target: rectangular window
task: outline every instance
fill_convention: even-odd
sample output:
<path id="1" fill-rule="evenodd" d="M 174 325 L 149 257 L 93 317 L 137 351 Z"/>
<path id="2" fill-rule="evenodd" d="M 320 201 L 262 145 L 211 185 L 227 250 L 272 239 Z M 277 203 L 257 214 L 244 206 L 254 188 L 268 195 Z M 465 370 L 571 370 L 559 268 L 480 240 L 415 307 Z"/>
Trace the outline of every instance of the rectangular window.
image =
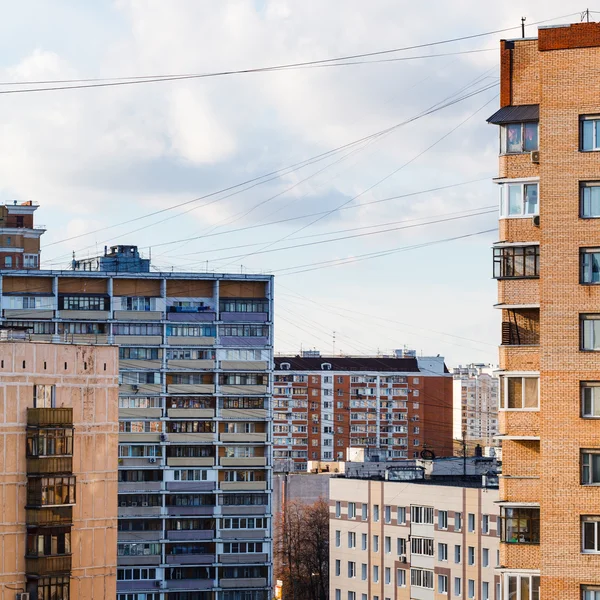
<path id="1" fill-rule="evenodd" d="M 384 519 L 385 517 L 385 523 L 389 524 L 390 522 L 391 524 L 391 506 L 387 506 L 387 504 L 384 509 L 384 515 L 385 513 Z"/>
<path id="2" fill-rule="evenodd" d="M 471 533 L 475 532 L 475 514 L 469 512 L 468 517 L 468 531 Z"/>
<path id="3" fill-rule="evenodd" d="M 585 553 L 600 553 L 600 516 L 584 516 L 581 518 L 582 526 L 582 551 Z"/>
<path id="4" fill-rule="evenodd" d="M 580 182 L 580 214 L 581 218 L 595 218 L 600 217 L 600 182 L 596 181 L 597 182 Z"/>
<path id="5" fill-rule="evenodd" d="M 335 600 L 341 600 L 341 590 L 339 589 L 335 589 Z"/>
<path id="6" fill-rule="evenodd" d="M 516 154 L 529 152 L 538 150 L 538 122 L 527 122 L 525 123 L 511 123 L 501 126 L 500 132 L 501 146 L 501 154 Z"/>
<path id="7" fill-rule="evenodd" d="M 336 530 L 335 533 L 335 545 L 336 547 L 340 547 L 341 545 L 341 532 L 340 530 Z"/>
<path id="8" fill-rule="evenodd" d="M 406 508 L 404 507 L 399 507 L 401 506 L 397 507 L 397 520 L 398 524 L 405 524 L 406 522 Z"/>
<path id="9" fill-rule="evenodd" d="M 489 549 L 483 547 L 482 552 L 482 567 L 488 567 L 489 565 Z"/>
<path id="10" fill-rule="evenodd" d="M 581 481 L 582 485 L 595 485 L 600 484 L 600 450 L 582 450 L 581 455 Z"/>
<path id="11" fill-rule="evenodd" d="M 378 552 L 379 550 L 379 536 L 377 535 L 373 535 L 373 542 L 372 551 L 374 552 Z"/>
<path id="12" fill-rule="evenodd" d="M 348 548 L 352 549 L 356 547 L 356 533 L 354 532 L 348 532 Z"/>
<path id="13" fill-rule="evenodd" d="M 379 505 L 374 505 L 373 508 L 373 518 L 374 522 L 379 522 Z"/>
<path id="14" fill-rule="evenodd" d="M 434 589 L 434 572 L 429 570 L 415 568 L 411 568 L 411 584 L 417 587 L 421 587 L 429 589 Z"/>
<path id="15" fill-rule="evenodd" d="M 447 511 L 439 511 L 438 514 L 438 528 L 441 529 L 447 529 L 448 527 L 448 515 Z"/>
<path id="16" fill-rule="evenodd" d="M 482 524 L 481 526 L 482 530 L 482 534 L 488 534 L 489 532 L 489 515 L 482 515 Z"/>
<path id="17" fill-rule="evenodd" d="M 471 566 L 475 565 L 475 548 L 469 545 L 468 550 L 468 564 Z"/>
<path id="18" fill-rule="evenodd" d="M 391 584 L 391 569 L 392 568 L 386 567 L 384 569 L 384 583 L 387 585 Z"/>
<path id="19" fill-rule="evenodd" d="M 368 577 L 368 566 L 366 563 L 362 563 L 361 568 L 361 579 L 364 581 L 366 581 Z"/>
<path id="20" fill-rule="evenodd" d="M 596 284 L 600 283 L 600 248 L 580 248 L 580 283 L 585 284 Z"/>
<path id="21" fill-rule="evenodd" d="M 510 183 L 500 184 L 500 217 L 514 217 L 533 216 L 539 214 L 538 190 L 538 182 L 533 183 Z"/>
<path id="22" fill-rule="evenodd" d="M 434 524 L 434 511 L 433 507 L 417 506 L 411 506 L 411 520 L 413 523 L 424 524 Z"/>
<path id="23" fill-rule="evenodd" d="M 397 538 L 397 553 L 399 556 L 407 554 L 406 553 L 406 539 L 402 538 Z"/>
<path id="24" fill-rule="evenodd" d="M 596 115 L 580 115 L 580 151 L 592 151 L 600 149 L 600 116 Z"/>
<path id="25" fill-rule="evenodd" d="M 448 559 L 448 545 L 445 543 L 438 543 L 438 561 L 447 561 Z"/>
<path id="26" fill-rule="evenodd" d="M 384 541 L 384 552 L 387 554 L 391 554 L 391 537 L 387 536 L 385 536 Z"/>
<path id="27" fill-rule="evenodd" d="M 434 556 L 434 540 L 430 538 L 411 537 L 411 553 L 416 555 Z"/>
<path id="28" fill-rule="evenodd" d="M 582 596 L 583 600 L 600 600 L 600 586 L 582 586 Z"/>
<path id="29" fill-rule="evenodd" d="M 356 596 L 355 592 L 351 591 L 350 590 L 347 594 L 347 599 L 350 600 L 356 600 Z"/>
<path id="30" fill-rule="evenodd" d="M 367 550 L 368 541 L 368 537 L 366 533 L 362 533 L 361 536 L 361 549 L 363 550 Z"/>
<path id="31" fill-rule="evenodd" d="M 475 598 L 475 581 L 469 578 L 468 583 L 468 598 L 471 599 Z"/>
<path id="32" fill-rule="evenodd" d="M 373 583 L 378 583 L 379 581 L 379 567 L 378 565 L 374 565 L 373 568 Z"/>
<path id="33" fill-rule="evenodd" d="M 341 561 L 338 559 L 336 559 L 335 562 L 335 574 L 336 576 L 340 576 L 341 572 Z"/>
<path id="34" fill-rule="evenodd" d="M 512 278 L 535 278 L 539 277 L 539 245 L 532 245 L 530 246 L 501 246 L 493 248 L 493 277 L 497 279 Z"/>
<path id="35" fill-rule="evenodd" d="M 34 386 L 33 391 L 33 404 L 34 408 L 55 408 L 55 385 L 49 385 L 39 384 Z"/>
<path id="36" fill-rule="evenodd" d="M 600 350 L 600 314 L 580 314 L 580 349 L 586 351 L 596 351 Z"/>
<path id="37" fill-rule="evenodd" d="M 447 576 L 443 575 L 438 575 L 438 593 L 443 594 L 447 594 L 448 592 L 448 580 Z"/>
<path id="38" fill-rule="evenodd" d="M 349 502 L 348 505 L 348 518 L 353 520 L 356 516 L 356 504 L 353 502 Z"/>
<path id="39" fill-rule="evenodd" d="M 454 560 L 455 564 L 460 564 L 461 562 L 461 545 L 455 545 L 454 556 Z"/>
<path id="40" fill-rule="evenodd" d="M 490 600 L 489 595 L 489 583 L 487 582 L 482 582 L 482 600 Z"/>
<path id="41" fill-rule="evenodd" d="M 505 575 L 504 584 L 503 586 L 504 590 L 505 598 L 519 600 L 540 600 L 540 577 L 535 575 L 523 574 L 518 575 Z"/>
<path id="42" fill-rule="evenodd" d="M 501 507 L 501 541 L 508 543 L 539 544 L 540 540 L 540 509 L 533 507 Z"/>
<path id="43" fill-rule="evenodd" d="M 351 561 L 348 561 L 348 578 L 352 578 L 356 576 L 356 568 L 355 562 Z"/>
<path id="44" fill-rule="evenodd" d="M 335 514 L 336 518 L 341 518 L 341 503 L 340 501 L 336 501 L 335 506 Z"/>
<path id="45" fill-rule="evenodd" d="M 455 576 L 454 581 L 454 595 L 458 597 L 460 597 L 462 592 L 461 578 Z"/>
<path id="46" fill-rule="evenodd" d="M 366 503 L 362 503 L 361 511 L 361 517 L 363 521 L 366 521 L 368 518 L 368 506 Z"/>
<path id="47" fill-rule="evenodd" d="M 397 569 L 397 586 L 400 587 L 405 587 L 406 585 L 406 570 L 404 569 Z"/>
<path id="48" fill-rule="evenodd" d="M 515 377 L 507 376 L 501 378 L 501 389 L 502 387 L 501 397 L 502 403 L 501 408 L 512 410 L 535 409 L 539 408 L 539 394 L 538 389 L 539 377 Z"/>
<path id="49" fill-rule="evenodd" d="M 585 418 L 600 418 L 600 382 L 581 382 L 581 395 L 582 417 Z"/>

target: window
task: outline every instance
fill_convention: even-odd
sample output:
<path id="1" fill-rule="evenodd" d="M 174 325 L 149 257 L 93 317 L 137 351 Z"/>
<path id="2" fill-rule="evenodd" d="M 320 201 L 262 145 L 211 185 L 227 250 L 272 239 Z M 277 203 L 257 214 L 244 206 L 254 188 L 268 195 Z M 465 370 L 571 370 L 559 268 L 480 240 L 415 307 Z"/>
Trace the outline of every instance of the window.
<path id="1" fill-rule="evenodd" d="M 149 311 L 154 310 L 155 299 L 150 297 L 121 297 L 121 310 L 136 311 Z"/>
<path id="2" fill-rule="evenodd" d="M 44 600 L 68 600 L 70 597 L 70 575 L 65 576 L 49 577 L 43 577 L 37 580 L 37 597 Z"/>
<path id="3" fill-rule="evenodd" d="M 391 554 L 391 537 L 387 536 L 385 536 L 384 541 L 384 552 L 387 554 Z"/>
<path id="4" fill-rule="evenodd" d="M 580 314 L 580 320 L 581 350 L 594 351 L 600 350 L 600 314 Z"/>
<path id="5" fill-rule="evenodd" d="M 441 529 L 447 529 L 448 527 L 448 515 L 447 511 L 439 511 L 438 514 L 438 528 Z"/>
<path id="6" fill-rule="evenodd" d="M 468 517 L 468 530 L 470 533 L 475 532 L 475 514 L 469 512 Z"/>
<path id="7" fill-rule="evenodd" d="M 335 506 L 335 514 L 336 518 L 341 518 L 341 503 L 340 501 L 336 501 Z"/>
<path id="8" fill-rule="evenodd" d="M 366 503 L 362 503 L 362 508 L 361 506 L 362 513 L 361 517 L 363 521 L 366 521 L 368 518 L 368 506 Z"/>
<path id="9" fill-rule="evenodd" d="M 585 151 L 592 151 L 600 149 L 600 116 L 596 115 L 582 115 L 580 118 L 580 150 Z"/>
<path id="10" fill-rule="evenodd" d="M 340 576 L 341 570 L 341 561 L 338 559 L 336 559 L 335 564 L 335 574 L 336 576 Z"/>
<path id="11" fill-rule="evenodd" d="M 7 268 L 11 268 L 12 266 L 12 257 L 10 256 L 5 256 L 4 261 L 4 266 Z"/>
<path id="12" fill-rule="evenodd" d="M 373 518 L 374 522 L 379 522 L 379 505 L 374 505 L 373 508 Z"/>
<path id="13" fill-rule="evenodd" d="M 402 538 L 397 538 L 397 554 L 400 555 L 405 555 L 406 553 L 406 539 Z"/>
<path id="14" fill-rule="evenodd" d="M 141 543 L 119 543 L 117 546 L 117 556 L 144 556 L 161 555 L 161 545 L 157 543 Z"/>
<path id="15" fill-rule="evenodd" d="M 336 547 L 340 547 L 341 545 L 341 532 L 340 530 L 336 530 L 335 533 L 335 545 Z"/>
<path id="16" fill-rule="evenodd" d="M 43 385 L 39 384 L 33 386 L 33 404 L 34 408 L 55 408 L 55 385 Z"/>
<path id="17" fill-rule="evenodd" d="M 482 600 L 490 600 L 489 595 L 489 583 L 487 582 L 482 582 Z"/>
<path id="18" fill-rule="evenodd" d="M 581 483 L 584 485 L 589 485 L 600 484 L 600 450 L 583 450 L 581 453 Z"/>
<path id="19" fill-rule="evenodd" d="M 30 478 L 27 487 L 27 503 L 32 506 L 42 506 L 65 505 L 75 504 L 76 489 L 76 478 L 73 476 L 55 477 Z"/>
<path id="20" fill-rule="evenodd" d="M 352 548 L 351 549 L 356 547 L 356 533 L 354 532 L 348 532 L 348 548 Z"/>
<path id="21" fill-rule="evenodd" d="M 391 568 L 387 567 L 385 567 L 384 572 L 384 583 L 388 585 L 391 584 Z"/>
<path id="22" fill-rule="evenodd" d="M 397 520 L 398 524 L 402 524 L 406 523 L 406 508 L 404 507 L 397 507 Z"/>
<path id="23" fill-rule="evenodd" d="M 600 382 L 581 382 L 581 394 L 582 416 L 584 418 L 600 418 Z"/>
<path id="24" fill-rule="evenodd" d="M 352 578 L 356 576 L 356 566 L 355 562 L 351 561 L 348 561 L 348 578 Z"/>
<path id="25" fill-rule="evenodd" d="M 389 524 L 389 522 L 390 524 L 392 519 L 391 516 L 391 507 L 386 505 L 384 509 L 384 515 L 385 523 Z"/>
<path id="26" fill-rule="evenodd" d="M 488 534 L 489 532 L 489 515 L 482 515 L 482 525 L 481 523 L 482 534 Z"/>
<path id="27" fill-rule="evenodd" d="M 482 567 L 488 567 L 489 565 L 489 549 L 483 547 L 482 552 Z"/>
<path id="28" fill-rule="evenodd" d="M 362 563 L 361 568 L 361 580 L 366 581 L 368 577 L 368 566 L 366 563 Z"/>
<path id="29" fill-rule="evenodd" d="M 103 311 L 109 310 L 110 299 L 106 296 L 80 295 L 75 296 L 69 295 L 59 295 L 58 302 L 58 306 L 59 310 L 80 310 Z"/>
<path id="30" fill-rule="evenodd" d="M 448 559 L 448 545 L 445 543 L 438 543 L 438 560 L 441 561 L 447 561 Z"/>
<path id="31" fill-rule="evenodd" d="M 600 217 L 600 182 L 580 182 L 580 216 L 583 218 L 593 218 Z"/>
<path id="32" fill-rule="evenodd" d="M 434 556 L 434 540 L 430 538 L 411 537 L 411 553 L 417 555 Z"/>
<path id="33" fill-rule="evenodd" d="M 533 183 L 506 183 L 500 185 L 500 217 L 517 217 L 539 215 L 538 188 L 538 183 Z"/>
<path id="34" fill-rule="evenodd" d="M 438 575 L 438 593 L 445 594 L 449 593 L 448 592 L 448 580 L 447 576 L 442 575 Z"/>
<path id="35" fill-rule="evenodd" d="M 348 505 L 348 518 L 353 520 L 356 516 L 356 503 L 354 502 L 349 502 Z"/>
<path id="36" fill-rule="evenodd" d="M 149 580 L 156 579 L 156 568 L 129 568 L 127 569 L 117 569 L 117 581 L 140 580 Z"/>
<path id="37" fill-rule="evenodd" d="M 268 327 L 256 325 L 222 325 L 219 329 L 219 335 L 227 337 L 268 337 Z"/>
<path id="38" fill-rule="evenodd" d="M 23 267 L 26 268 L 37 268 L 38 266 L 39 258 L 37 254 L 24 254 L 23 257 Z"/>
<path id="39" fill-rule="evenodd" d="M 115 323 L 113 326 L 113 334 L 116 335 L 155 336 L 162 336 L 162 325 L 158 324 L 132 323 L 131 324 L 125 323 Z"/>
<path id="40" fill-rule="evenodd" d="M 512 600 L 539 600 L 540 596 L 540 577 L 535 575 L 524 574 L 514 575 L 505 575 L 504 586 L 504 590 L 505 598 Z"/>
<path id="41" fill-rule="evenodd" d="M 468 598 L 471 599 L 475 598 L 475 581 L 469 578 L 468 583 Z"/>
<path id="42" fill-rule="evenodd" d="M 525 123 L 512 123 L 501 126 L 500 130 L 501 148 L 500 150 L 502 154 L 512 154 L 529 152 L 538 150 L 538 122 L 527 122 Z"/>
<path id="43" fill-rule="evenodd" d="M 501 395 L 502 404 L 501 408 L 511 410 L 535 409 L 539 408 L 538 377 L 512 377 L 508 376 L 501 378 L 501 386 L 502 390 Z"/>
<path id="44" fill-rule="evenodd" d="M 475 548 L 469 545 L 468 550 L 468 564 L 472 567 L 475 563 Z"/>
<path id="45" fill-rule="evenodd" d="M 250 312 L 267 313 L 269 308 L 269 302 L 265 299 L 256 300 L 252 299 L 229 299 L 220 301 L 220 312 Z"/>
<path id="46" fill-rule="evenodd" d="M 124 347 L 119 347 L 119 359 L 146 360 L 155 360 L 159 359 L 158 348 L 146 348 Z"/>
<path id="47" fill-rule="evenodd" d="M 580 248 L 580 283 L 585 284 L 596 284 L 600 283 L 600 248 Z"/>
<path id="48" fill-rule="evenodd" d="M 378 583 L 379 581 L 379 567 L 378 565 L 374 565 L 373 568 L 373 583 Z"/>
<path id="49" fill-rule="evenodd" d="M 531 246 L 502 246 L 493 248 L 493 277 L 498 279 L 511 278 L 532 278 L 539 277 L 539 245 L 533 245 Z"/>
<path id="50" fill-rule="evenodd" d="M 433 571 L 415 568 L 411 568 L 411 585 L 412 585 L 429 589 L 434 589 L 434 573 Z"/>
<path id="51" fill-rule="evenodd" d="M 462 583 L 461 578 L 455 576 L 454 581 L 454 595 L 458 597 L 460 597 L 462 592 Z"/>
<path id="52" fill-rule="evenodd" d="M 70 527 L 58 527 L 47 530 L 42 533 L 28 534 L 26 542 L 27 556 L 32 557 L 55 556 L 71 554 L 71 538 Z"/>
<path id="53" fill-rule="evenodd" d="M 368 537 L 366 533 L 362 533 L 361 536 L 361 549 L 363 550 L 367 550 L 368 541 Z"/>
<path id="54" fill-rule="evenodd" d="M 454 552 L 454 561 L 456 564 L 460 564 L 461 560 L 461 545 L 455 545 Z"/>
<path id="55" fill-rule="evenodd" d="M 583 600 L 600 600 L 600 587 L 594 586 L 583 586 L 582 591 L 583 595 L 582 596 Z"/>
<path id="56" fill-rule="evenodd" d="M 581 518 L 582 524 L 582 551 L 585 553 L 600 553 L 600 516 L 585 516 Z"/>
<path id="57" fill-rule="evenodd" d="M 405 587 L 406 585 L 406 570 L 404 569 L 397 569 L 396 575 L 397 581 L 397 586 L 400 587 Z"/>
<path id="58" fill-rule="evenodd" d="M 432 507 L 416 506 L 411 506 L 411 520 L 413 523 L 424 524 L 434 524 L 434 510 Z"/>
<path id="59" fill-rule="evenodd" d="M 516 543 L 539 544 L 540 538 L 540 509 L 528 507 L 501 507 L 501 541 L 508 543 Z"/>
<path id="60" fill-rule="evenodd" d="M 350 590 L 347 594 L 347 599 L 350 600 L 356 600 L 356 596 L 355 592 L 351 591 Z"/>
<path id="61" fill-rule="evenodd" d="M 379 550 L 379 536 L 377 535 L 373 535 L 373 540 L 372 551 L 374 552 L 378 552 Z"/>
<path id="62" fill-rule="evenodd" d="M 456 511 L 455 516 L 455 531 L 460 531 L 462 528 L 462 513 Z"/>

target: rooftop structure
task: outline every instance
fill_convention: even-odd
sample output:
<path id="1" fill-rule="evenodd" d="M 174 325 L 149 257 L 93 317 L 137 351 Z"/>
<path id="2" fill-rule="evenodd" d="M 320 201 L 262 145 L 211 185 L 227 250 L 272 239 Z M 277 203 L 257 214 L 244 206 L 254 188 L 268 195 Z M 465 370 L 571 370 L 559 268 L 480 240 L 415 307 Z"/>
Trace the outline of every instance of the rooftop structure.
<path id="1" fill-rule="evenodd" d="M 150 260 L 141 258 L 137 246 L 127 245 L 110 246 L 110 252 L 106 246 L 103 255 L 89 258 L 76 260 L 73 258 L 72 265 L 72 269 L 78 271 L 102 271 L 111 272 L 146 273 L 150 271 Z"/>
<path id="2" fill-rule="evenodd" d="M 15 202 L 0 205 L 0 269 L 9 270 L 22 270 L 39 269 L 40 261 L 40 239 L 45 230 L 42 226 L 34 227 L 34 213 L 39 207 L 31 201 L 21 203 Z"/>

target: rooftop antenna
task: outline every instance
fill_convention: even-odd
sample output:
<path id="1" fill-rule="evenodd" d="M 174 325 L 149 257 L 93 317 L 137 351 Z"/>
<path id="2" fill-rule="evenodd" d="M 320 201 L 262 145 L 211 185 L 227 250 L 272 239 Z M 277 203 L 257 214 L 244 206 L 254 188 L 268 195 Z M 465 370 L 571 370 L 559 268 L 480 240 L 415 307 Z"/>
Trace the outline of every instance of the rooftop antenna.
<path id="1" fill-rule="evenodd" d="M 522 38 L 525 38 L 525 25 L 526 17 L 521 17 L 521 24 L 522 34 Z"/>
<path id="2" fill-rule="evenodd" d="M 585 19 L 589 24 L 590 20 L 590 13 L 589 8 L 587 9 L 581 13 L 581 21 L 582 23 Z"/>

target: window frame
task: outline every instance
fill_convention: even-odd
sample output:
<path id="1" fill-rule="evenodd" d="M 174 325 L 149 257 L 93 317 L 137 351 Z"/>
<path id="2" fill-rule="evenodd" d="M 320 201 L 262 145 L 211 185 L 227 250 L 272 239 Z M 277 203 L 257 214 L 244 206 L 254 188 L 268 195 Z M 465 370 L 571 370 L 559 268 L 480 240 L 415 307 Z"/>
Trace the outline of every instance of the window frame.
<path id="1" fill-rule="evenodd" d="M 516 218 L 531 218 L 540 215 L 540 209 L 539 178 L 533 178 L 529 179 L 519 179 L 505 180 L 498 182 L 499 188 L 499 219 Z M 520 186 L 520 213 L 510 213 L 510 201 L 509 186 Z M 537 187 L 536 211 L 532 212 L 527 212 L 528 203 L 525 187 L 534 185 Z"/>
<path id="2" fill-rule="evenodd" d="M 598 188 L 600 192 L 600 180 L 579 181 L 579 218 L 584 219 L 596 219 L 600 218 L 600 209 L 598 214 L 593 214 L 591 193 L 590 192 L 589 205 L 590 210 L 588 215 L 585 212 L 585 205 L 589 201 L 585 199 L 585 190 L 588 189 Z"/>
<path id="3" fill-rule="evenodd" d="M 534 579 L 537 578 L 538 582 L 538 599 L 539 597 L 539 587 L 540 577 L 539 573 L 505 573 L 502 579 L 502 596 L 504 600 L 527 600 L 531 600 L 532 593 L 534 588 Z M 530 598 L 523 598 L 521 595 L 521 579 L 528 578 L 529 582 Z M 510 578 L 514 578 L 516 581 L 516 595 L 509 596 L 510 591 L 509 582 Z"/>
<path id="4" fill-rule="evenodd" d="M 597 281 L 593 281 L 593 277 L 586 281 L 586 274 L 588 271 L 593 275 L 594 271 L 592 265 L 586 265 L 586 256 L 592 255 L 596 254 L 600 256 L 600 247 L 595 247 L 580 247 L 579 250 L 580 257 L 579 266 L 579 284 L 589 286 L 600 285 L 600 268 L 598 271 L 598 277 Z"/>
<path id="5" fill-rule="evenodd" d="M 585 323 L 588 321 L 600 321 L 600 313 L 579 313 L 579 329 L 580 339 L 579 350 L 583 352 L 600 352 L 600 338 L 596 347 L 585 348 Z M 591 337 L 595 339 L 594 328 L 591 331 Z M 595 341 L 593 341 L 593 345 L 595 345 Z"/>
<path id="6" fill-rule="evenodd" d="M 595 152 L 600 151 L 599 137 L 597 129 L 600 127 L 600 114 L 585 114 L 579 115 L 579 152 Z M 594 124 L 592 127 L 592 148 L 584 148 L 584 123 L 589 122 Z"/>
<path id="7" fill-rule="evenodd" d="M 501 506 L 500 515 L 500 541 L 512 545 L 540 545 L 540 506 Z M 517 521 L 516 534 L 517 538 L 508 540 L 508 524 L 509 520 L 513 521 Z M 525 534 L 529 534 L 529 539 L 520 539 Z M 505 511 L 513 511 L 513 514 L 507 515 Z M 538 514 L 529 514 L 532 511 Z"/>
<path id="8" fill-rule="evenodd" d="M 581 554 L 600 554 L 600 516 L 596 515 L 581 515 Z M 586 523 L 594 523 L 594 540 L 595 549 L 586 549 Z"/>
<path id="9" fill-rule="evenodd" d="M 511 373 L 503 373 L 500 377 L 501 388 L 500 393 L 500 402 L 499 411 L 520 411 L 524 412 L 531 411 L 539 411 L 540 407 L 540 378 L 539 374 L 513 372 Z M 508 380 L 511 379 L 521 379 L 521 407 L 509 407 L 509 389 Z M 535 407 L 531 406 L 524 406 L 525 402 L 526 385 L 523 381 L 527 379 L 533 379 L 537 380 L 537 403 Z"/>
<path id="10" fill-rule="evenodd" d="M 600 419 L 600 381 L 581 381 L 580 384 L 581 417 L 585 419 Z M 595 398 L 595 394 L 592 392 L 589 400 L 591 408 L 593 412 L 597 403 L 597 414 L 589 414 L 585 412 L 587 399 L 584 397 L 586 396 L 585 389 L 592 389 L 598 388 L 598 398 Z"/>
<path id="11" fill-rule="evenodd" d="M 594 459 L 600 463 L 600 449 L 581 449 L 580 454 L 580 465 L 581 485 L 586 486 L 600 486 L 600 473 L 597 469 L 599 476 L 597 481 L 593 481 L 594 465 Z M 586 457 L 590 458 L 586 461 Z M 587 469 L 587 475 L 585 474 Z"/>
<path id="12" fill-rule="evenodd" d="M 527 154 L 535 151 L 539 151 L 539 121 L 519 121 L 508 123 L 502 123 L 500 126 L 500 156 L 507 156 Z M 520 146 L 521 150 L 517 151 L 509 151 L 507 142 L 508 140 L 508 127 L 520 126 Z M 536 125 L 536 141 L 535 148 L 526 149 L 526 139 L 525 132 L 528 125 Z"/>
<path id="13" fill-rule="evenodd" d="M 540 251 L 540 244 L 521 244 L 519 245 L 499 245 L 493 246 L 493 278 L 499 280 L 509 279 L 513 280 L 518 279 L 539 279 Z M 522 260 L 521 268 L 522 274 L 513 274 L 519 271 L 518 260 Z M 531 265 L 533 261 L 533 267 L 532 272 L 529 272 Z"/>

